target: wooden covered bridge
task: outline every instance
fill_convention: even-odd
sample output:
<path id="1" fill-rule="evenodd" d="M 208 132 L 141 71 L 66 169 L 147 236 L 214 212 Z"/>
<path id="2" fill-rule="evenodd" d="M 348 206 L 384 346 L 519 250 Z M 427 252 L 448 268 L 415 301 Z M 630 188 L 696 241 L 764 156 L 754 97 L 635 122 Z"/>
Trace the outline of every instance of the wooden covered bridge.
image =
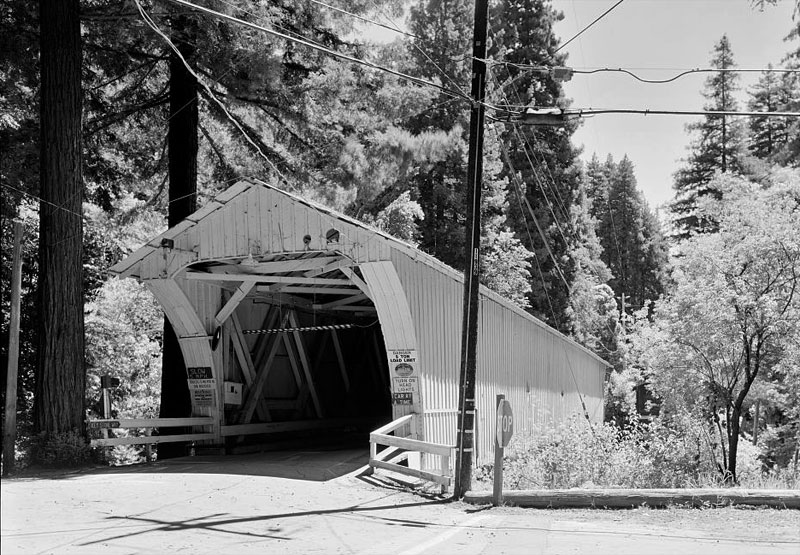
<path id="1" fill-rule="evenodd" d="M 173 228 L 160 235 L 112 268 L 112 274 L 142 280 L 158 299 L 178 337 L 187 368 L 194 415 L 211 417 L 212 442 L 218 445 L 264 436 L 339 425 L 374 426 L 414 413 L 412 436 L 439 444 L 455 445 L 464 275 L 414 247 L 352 219 L 262 183 L 240 181 Z M 515 409 L 516 435 L 536 432 L 586 410 L 590 419 L 602 420 L 606 362 L 486 288 L 481 288 L 476 398 L 476 462 L 488 462 L 492 452 L 495 394 L 504 393 Z"/>

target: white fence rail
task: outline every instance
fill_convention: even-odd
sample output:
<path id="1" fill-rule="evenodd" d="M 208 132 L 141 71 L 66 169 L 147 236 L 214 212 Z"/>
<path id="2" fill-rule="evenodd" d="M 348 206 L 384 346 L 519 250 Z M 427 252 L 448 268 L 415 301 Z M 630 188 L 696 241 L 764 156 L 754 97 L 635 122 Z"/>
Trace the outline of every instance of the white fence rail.
<path id="1" fill-rule="evenodd" d="M 452 485 L 452 473 L 450 467 L 454 446 L 421 441 L 414 437 L 416 415 L 412 414 L 402 417 L 370 433 L 370 454 L 369 465 L 372 469 L 379 468 L 422 479 L 441 485 L 444 492 Z M 438 468 L 414 468 L 412 461 L 420 461 L 420 466 L 425 459 L 424 454 L 432 455 L 438 457 L 439 463 Z M 408 456 L 419 453 L 418 457 Z M 407 465 L 399 464 L 405 460 Z M 383 450 L 378 448 L 384 446 Z"/>
<path id="2" fill-rule="evenodd" d="M 92 430 L 101 430 L 107 436 L 108 430 L 119 429 L 145 429 L 148 433 L 152 428 L 173 427 L 206 426 L 211 427 L 215 420 L 211 417 L 189 417 L 185 418 L 124 419 L 109 419 L 87 420 L 87 429 Z M 163 443 L 208 440 L 213 440 L 216 436 L 211 432 L 199 432 L 195 433 L 151 436 L 153 435 L 130 437 L 107 437 L 91 439 L 90 443 L 91 447 L 111 447 L 119 445 L 149 445 Z"/>

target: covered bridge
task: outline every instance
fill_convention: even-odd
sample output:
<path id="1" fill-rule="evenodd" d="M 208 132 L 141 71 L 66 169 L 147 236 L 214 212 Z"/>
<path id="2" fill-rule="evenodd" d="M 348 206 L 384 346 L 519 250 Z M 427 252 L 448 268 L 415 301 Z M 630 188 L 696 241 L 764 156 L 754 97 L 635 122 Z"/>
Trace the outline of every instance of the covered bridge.
<path id="1" fill-rule="evenodd" d="M 110 269 L 113 274 L 142 280 L 157 298 L 177 334 L 186 364 L 194 416 L 212 416 L 216 444 L 273 434 L 341 425 L 363 427 L 379 425 L 413 412 L 417 438 L 438 443 L 455 444 L 459 377 L 463 290 L 463 275 L 410 245 L 345 216 L 265 184 L 241 180 L 176 226 L 168 230 Z M 495 394 L 504 393 L 515 410 L 515 434 L 539 431 L 585 409 L 592 420 L 602 420 L 605 366 L 600 358 L 486 288 L 481 288 L 476 391 L 476 462 L 488 462 L 492 452 Z"/>

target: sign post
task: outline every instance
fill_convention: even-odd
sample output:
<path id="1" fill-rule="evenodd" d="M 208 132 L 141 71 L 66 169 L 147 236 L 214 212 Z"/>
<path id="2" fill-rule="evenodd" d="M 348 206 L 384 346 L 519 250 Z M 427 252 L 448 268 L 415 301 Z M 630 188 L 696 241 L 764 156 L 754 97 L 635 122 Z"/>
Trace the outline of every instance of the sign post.
<path id="1" fill-rule="evenodd" d="M 507 447 L 513 434 L 513 415 L 510 403 L 506 401 L 504 395 L 498 393 L 497 398 L 496 423 L 495 452 L 493 490 L 493 503 L 495 506 L 502 504 L 503 498 L 502 492 L 503 482 L 503 460 L 504 448 Z"/>

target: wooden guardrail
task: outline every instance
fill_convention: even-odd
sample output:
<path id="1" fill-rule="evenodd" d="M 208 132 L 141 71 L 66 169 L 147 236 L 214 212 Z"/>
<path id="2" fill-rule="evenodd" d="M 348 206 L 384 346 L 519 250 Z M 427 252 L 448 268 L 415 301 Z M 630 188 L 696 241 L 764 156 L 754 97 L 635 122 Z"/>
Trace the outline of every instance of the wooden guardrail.
<path id="1" fill-rule="evenodd" d="M 148 429 L 167 427 L 212 426 L 215 420 L 211 417 L 190 417 L 186 418 L 122 419 L 109 419 L 87 420 L 87 430 L 104 430 L 106 436 L 109 429 Z M 216 436 L 211 432 L 200 432 L 196 433 L 152 436 L 120 437 L 113 438 L 105 437 L 90 440 L 90 446 L 95 447 L 110 447 L 120 445 L 149 445 L 162 443 L 207 440 L 213 440 Z"/>
<path id="2" fill-rule="evenodd" d="M 441 485 L 444 492 L 452 485 L 452 474 L 450 468 L 450 460 L 455 447 L 447 445 L 423 441 L 414 438 L 415 423 L 416 415 L 412 414 L 401 417 L 386 425 L 377 429 L 370 434 L 370 454 L 369 465 L 372 469 L 379 468 L 422 479 Z M 438 469 L 413 468 L 399 463 L 406 459 L 408 465 L 409 454 L 413 452 L 438 456 L 440 463 Z M 397 435 L 403 429 L 411 428 L 410 437 L 404 437 Z M 379 450 L 379 445 L 387 447 Z M 424 462 L 424 457 L 420 456 L 420 460 Z"/>

